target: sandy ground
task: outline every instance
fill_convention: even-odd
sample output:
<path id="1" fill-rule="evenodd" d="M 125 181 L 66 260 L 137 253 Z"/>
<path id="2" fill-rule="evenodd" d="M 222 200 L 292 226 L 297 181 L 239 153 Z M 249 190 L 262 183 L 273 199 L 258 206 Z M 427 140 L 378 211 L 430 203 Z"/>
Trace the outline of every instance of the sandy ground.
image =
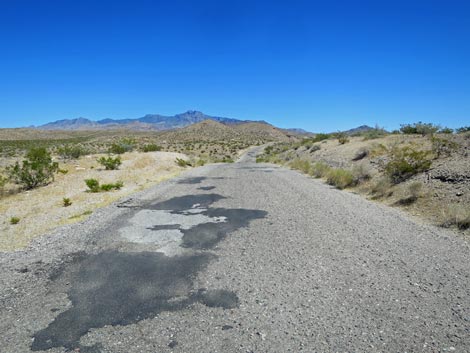
<path id="1" fill-rule="evenodd" d="M 10 251 L 26 247 L 30 240 L 53 229 L 58 226 L 83 220 L 97 208 L 107 205 L 114 201 L 127 195 L 147 188 L 176 175 L 183 169 L 174 164 L 176 157 L 182 158 L 186 157 L 180 153 L 161 152 L 141 153 L 134 152 L 121 155 L 122 163 L 119 170 L 109 171 L 103 169 L 96 160 L 100 155 L 86 156 L 79 160 L 66 163 L 60 163 L 60 168 L 69 171 L 65 174 L 58 173 L 54 182 L 46 186 L 4 197 L 0 199 L 0 251 Z M 94 178 L 103 183 L 114 183 L 121 180 L 124 184 L 122 189 L 117 191 L 94 193 L 88 193 L 84 179 Z M 62 198 L 70 198 L 72 206 L 64 207 Z M 9 222 L 12 217 L 20 218 L 19 224 L 13 225 Z"/>

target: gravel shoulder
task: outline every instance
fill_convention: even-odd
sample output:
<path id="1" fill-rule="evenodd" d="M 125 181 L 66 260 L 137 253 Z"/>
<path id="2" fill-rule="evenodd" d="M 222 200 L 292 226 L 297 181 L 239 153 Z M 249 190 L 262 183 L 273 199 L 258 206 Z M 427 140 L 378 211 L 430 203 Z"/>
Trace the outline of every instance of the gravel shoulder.
<path id="1" fill-rule="evenodd" d="M 249 154 L 238 163 L 206 166 L 185 172 L 180 176 L 96 211 L 85 222 L 66 226 L 46 236 L 38 237 L 24 251 L 0 254 L 0 326 L 5 352 L 28 352 L 33 348 L 38 351 L 60 337 L 68 348 L 57 344 L 47 352 L 63 352 L 67 349 L 80 348 L 80 352 L 301 352 L 393 352 L 466 352 L 470 344 L 470 272 L 468 243 L 450 231 L 416 223 L 400 211 L 370 202 L 357 195 L 340 191 L 293 171 L 267 164 L 256 164 Z M 114 295 L 126 286 L 121 276 L 111 283 L 106 278 L 113 278 L 122 268 L 103 262 L 106 258 L 122 260 L 121 255 L 142 257 L 158 254 L 158 261 L 204 258 L 189 272 L 182 272 L 171 285 L 162 280 L 161 287 L 154 288 L 136 281 L 137 292 L 130 297 Z M 103 316 L 111 321 L 97 323 L 76 340 L 77 330 L 63 328 L 72 338 L 64 338 L 52 328 L 76 309 L 82 318 L 93 307 L 90 295 L 101 291 L 120 300 L 124 311 L 126 299 L 140 297 L 139 305 L 151 303 L 139 312 L 109 314 L 114 304 L 107 302 L 102 304 Z M 139 215 L 148 214 L 158 237 L 154 238 L 134 221 Z M 83 298 L 89 298 L 90 306 L 81 308 L 84 302 L 76 298 L 77 282 Z M 163 304 L 153 302 L 154 297 L 161 298 L 159 288 L 167 290 Z M 167 262 L 158 262 L 150 271 L 161 273 Z M 128 233 L 140 235 L 139 242 L 125 237 Z M 100 282 L 92 273 L 103 273 L 104 282 Z M 135 276 L 146 271 L 144 266 L 136 268 Z M 182 216 L 186 216 L 187 223 L 176 226 Z M 95 280 L 83 282 L 83 273 Z M 166 216 L 176 217 L 170 224 Z M 126 229 L 134 224 L 135 231 Z"/>

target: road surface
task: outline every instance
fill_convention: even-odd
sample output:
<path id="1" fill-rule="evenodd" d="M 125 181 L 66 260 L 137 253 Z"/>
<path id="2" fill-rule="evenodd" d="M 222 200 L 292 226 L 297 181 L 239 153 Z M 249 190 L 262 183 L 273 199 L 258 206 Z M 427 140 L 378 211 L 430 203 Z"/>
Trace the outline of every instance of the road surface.
<path id="1" fill-rule="evenodd" d="M 38 351 L 57 352 L 261 352 L 470 352 L 470 253 L 468 243 L 451 232 L 417 223 L 398 211 L 368 201 L 354 194 L 338 190 L 293 171 L 267 164 L 255 164 L 255 148 L 236 163 L 211 165 L 189 171 L 179 177 L 96 212 L 85 222 L 65 227 L 50 235 L 38 238 L 27 251 L 0 255 L 0 351 L 6 353 Z"/>

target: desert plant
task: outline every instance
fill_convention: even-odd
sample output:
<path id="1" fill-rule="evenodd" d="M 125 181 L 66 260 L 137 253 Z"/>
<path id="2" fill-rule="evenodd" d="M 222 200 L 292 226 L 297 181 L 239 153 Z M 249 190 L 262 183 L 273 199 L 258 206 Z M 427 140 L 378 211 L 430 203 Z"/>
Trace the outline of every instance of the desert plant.
<path id="1" fill-rule="evenodd" d="M 142 151 L 145 152 L 152 152 L 161 151 L 163 147 L 155 144 L 147 144 L 142 147 Z"/>
<path id="2" fill-rule="evenodd" d="M 82 147 L 78 146 L 74 146 L 64 145 L 66 146 L 59 147 L 57 150 L 57 154 L 64 160 L 77 159 L 81 156 L 87 153 L 85 151 Z"/>
<path id="3" fill-rule="evenodd" d="M 98 180 L 94 179 L 86 179 L 85 182 L 89 189 L 86 191 L 89 192 L 96 193 L 102 191 L 106 191 L 117 190 L 121 189 L 124 185 L 122 181 L 119 181 L 115 183 L 111 183 L 105 184 L 100 185 Z"/>
<path id="4" fill-rule="evenodd" d="M 310 172 L 311 166 L 310 162 L 307 160 L 297 158 L 290 162 L 289 166 L 293 169 L 299 170 L 304 173 L 308 174 Z"/>
<path id="5" fill-rule="evenodd" d="M 72 203 L 70 199 L 71 198 L 65 198 L 67 197 L 63 198 L 63 205 L 64 207 L 68 207 L 72 205 Z"/>
<path id="6" fill-rule="evenodd" d="M 383 128 L 377 125 L 373 129 L 366 131 L 365 131 L 360 134 L 363 138 L 364 141 L 368 140 L 375 139 L 385 136 L 388 132 Z"/>
<path id="7" fill-rule="evenodd" d="M 424 151 L 417 151 L 408 146 L 401 148 L 393 148 L 391 152 L 391 159 L 385 166 L 385 172 L 392 182 L 396 184 L 405 180 L 418 173 L 423 172 L 429 169 L 432 163 L 428 157 L 430 152 Z"/>
<path id="8" fill-rule="evenodd" d="M 8 180 L 7 178 L 0 174 L 0 190 L 3 189 L 6 184 Z"/>
<path id="9" fill-rule="evenodd" d="M 457 133 L 462 133 L 469 132 L 470 130 L 470 126 L 466 126 L 458 128 L 456 130 Z"/>
<path id="10" fill-rule="evenodd" d="M 104 166 L 106 170 L 114 170 L 118 169 L 121 164 L 122 164 L 121 160 L 122 159 L 118 156 L 114 158 L 110 156 L 106 157 L 108 158 L 102 157 L 98 159 L 97 158 L 98 164 L 99 163 Z"/>
<path id="11" fill-rule="evenodd" d="M 444 138 L 441 138 L 434 136 L 431 139 L 432 147 L 432 151 L 437 158 L 443 156 L 443 155 L 448 156 L 450 156 L 454 150 L 455 151 L 458 147 L 458 144 L 454 142 Z"/>
<path id="12" fill-rule="evenodd" d="M 88 190 L 86 191 L 90 192 L 95 193 L 100 191 L 100 188 L 99 181 L 95 179 L 85 179 L 85 182 L 88 188 Z"/>
<path id="13" fill-rule="evenodd" d="M 196 166 L 204 166 L 206 163 L 207 162 L 203 159 L 198 159 L 196 163 Z"/>
<path id="14" fill-rule="evenodd" d="M 406 124 L 400 125 L 400 131 L 404 134 L 420 134 L 423 135 L 421 136 L 432 135 L 437 132 L 440 128 L 440 126 L 429 123 L 417 122 L 419 123 L 410 124 Z"/>
<path id="15" fill-rule="evenodd" d="M 459 229 L 464 230 L 470 228 L 470 208 L 468 205 L 458 204 L 453 204 L 445 208 L 443 212 L 443 222 L 440 226 L 447 227 L 455 226 Z"/>
<path id="16" fill-rule="evenodd" d="M 354 179 L 354 184 L 358 184 L 368 180 L 371 178 L 371 171 L 369 167 L 364 163 L 360 163 L 360 164 L 355 165 L 352 170 L 352 174 Z"/>
<path id="17" fill-rule="evenodd" d="M 175 162 L 178 166 L 183 167 L 191 166 L 191 164 L 187 161 L 181 158 L 176 158 Z"/>
<path id="18" fill-rule="evenodd" d="M 123 142 L 119 142 L 121 143 L 114 143 L 109 147 L 108 152 L 108 153 L 113 154 L 123 154 L 123 153 L 132 151 L 133 147 L 133 145 L 130 145 Z"/>
<path id="19" fill-rule="evenodd" d="M 310 140 L 313 142 L 319 142 L 331 138 L 331 134 L 322 133 L 318 133 Z"/>
<path id="20" fill-rule="evenodd" d="M 19 223 L 20 222 L 20 218 L 14 216 L 10 218 L 10 224 L 15 225 Z"/>
<path id="21" fill-rule="evenodd" d="M 99 186 L 99 188 L 101 191 L 105 191 L 118 190 L 122 188 L 124 184 L 123 183 L 122 181 L 117 181 L 119 182 L 113 183 L 103 184 Z"/>
<path id="22" fill-rule="evenodd" d="M 371 188 L 370 190 L 373 195 L 373 198 L 378 199 L 378 198 L 387 197 L 391 196 L 393 193 L 392 189 L 392 185 L 389 178 L 385 177 L 382 177 L 378 179 L 373 183 L 372 182 Z"/>
<path id="23" fill-rule="evenodd" d="M 453 129 L 446 127 L 441 128 L 438 132 L 444 134 L 451 134 L 455 131 Z"/>
<path id="24" fill-rule="evenodd" d="M 344 169 L 337 168 L 333 168 L 331 169 L 330 169 L 326 176 L 327 180 L 326 179 L 327 183 L 336 187 L 339 189 L 343 189 L 349 186 L 355 185 L 354 184 L 354 178 L 353 174 L 349 171 Z"/>
<path id="25" fill-rule="evenodd" d="M 327 174 L 331 168 L 326 163 L 322 162 L 315 162 L 311 167 L 310 171 L 310 175 L 317 178 L 321 178 L 327 175 Z"/>
<path id="26" fill-rule="evenodd" d="M 21 166 L 17 161 L 15 165 L 7 167 L 7 171 L 9 179 L 17 184 L 21 185 L 27 190 L 35 188 L 39 186 L 46 185 L 54 179 L 54 175 L 58 170 L 59 167 L 57 162 L 53 162 L 50 153 L 44 148 L 40 147 L 30 149 L 26 155 L 26 160 L 23 160 Z"/>
<path id="27" fill-rule="evenodd" d="M 348 143 L 349 141 L 349 140 L 348 136 L 344 133 L 340 132 L 342 133 L 337 133 L 338 142 L 342 145 Z"/>

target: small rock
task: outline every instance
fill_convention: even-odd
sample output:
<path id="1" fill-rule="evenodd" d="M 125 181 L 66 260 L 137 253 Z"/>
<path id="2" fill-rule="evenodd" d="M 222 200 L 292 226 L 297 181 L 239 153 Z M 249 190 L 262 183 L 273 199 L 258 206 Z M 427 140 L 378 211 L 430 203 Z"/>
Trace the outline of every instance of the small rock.
<path id="1" fill-rule="evenodd" d="M 228 330 L 233 328 L 233 326 L 229 325 L 223 325 L 222 328 L 222 330 Z"/>
<path id="2" fill-rule="evenodd" d="M 173 340 L 168 344 L 169 349 L 170 348 L 173 348 L 178 345 L 177 341 Z"/>
<path id="3" fill-rule="evenodd" d="M 457 191 L 456 196 L 460 196 L 459 197 L 463 195 L 463 193 L 462 192 L 458 192 Z"/>

